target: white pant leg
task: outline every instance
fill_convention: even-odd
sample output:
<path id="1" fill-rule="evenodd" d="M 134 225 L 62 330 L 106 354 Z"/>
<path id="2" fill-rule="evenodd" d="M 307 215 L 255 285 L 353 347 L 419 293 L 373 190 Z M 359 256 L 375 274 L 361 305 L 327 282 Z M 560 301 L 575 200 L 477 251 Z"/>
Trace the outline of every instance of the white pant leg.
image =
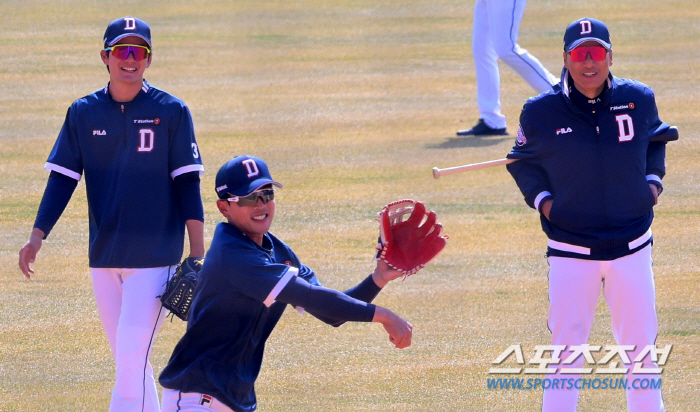
<path id="1" fill-rule="evenodd" d="M 165 312 L 157 296 L 162 293 L 170 271 L 169 266 L 159 268 L 135 269 L 92 269 L 93 287 L 100 316 L 114 356 L 116 367 L 116 379 L 110 406 L 110 412 L 154 412 L 159 410 L 157 391 L 152 368 L 149 359 L 153 342 L 163 320 Z"/>
<path id="2" fill-rule="evenodd" d="M 552 345 L 566 345 L 567 349 L 572 345 L 581 345 L 587 343 L 590 331 L 594 320 L 597 301 L 601 289 L 602 277 L 600 270 L 600 262 L 551 256 L 548 260 L 550 265 L 549 278 L 549 297 L 550 303 L 548 325 L 552 333 Z M 544 390 L 542 412 L 571 412 L 576 411 L 579 390 L 574 388 L 570 389 L 561 389 L 561 383 L 557 389 L 552 388 Z M 555 374 L 546 376 L 549 380 L 560 379 L 578 379 L 580 375 L 567 374 L 562 376 L 559 371 Z M 583 367 L 583 358 L 579 357 L 573 365 L 566 365 L 567 368 L 578 368 Z M 560 365 L 550 365 L 559 369 Z"/>
<path id="3" fill-rule="evenodd" d="M 490 128 L 506 128 L 506 117 L 501 113 L 500 92 L 500 75 L 497 61 L 498 57 L 492 45 L 490 32 L 494 29 L 489 18 L 487 0 L 476 0 L 473 18 L 472 52 L 475 66 L 477 86 L 477 100 L 480 116 Z"/>
<path id="4" fill-rule="evenodd" d="M 234 412 L 230 408 L 211 396 L 198 393 L 184 393 L 180 391 L 164 388 L 162 396 L 162 412 Z"/>
<path id="5" fill-rule="evenodd" d="M 611 314 L 611 319 L 613 334 L 617 343 L 621 345 L 636 345 L 636 350 L 628 352 L 631 361 L 649 345 L 655 345 L 658 329 L 658 323 L 655 302 L 655 292 L 654 277 L 652 267 L 651 244 L 643 249 L 631 255 L 610 262 L 605 274 L 604 287 L 604 295 Z M 631 368 L 625 377 L 628 381 L 627 399 L 628 411 L 641 412 L 657 412 L 664 411 L 664 405 L 660 389 L 630 389 L 634 379 L 661 379 L 659 374 L 632 374 L 632 365 L 624 365 Z M 658 366 L 646 355 L 643 364 L 644 368 L 655 368 Z"/>
<path id="6" fill-rule="evenodd" d="M 489 23 L 492 28 L 499 28 L 498 30 L 492 29 L 489 33 L 492 45 L 497 56 L 523 78 L 538 94 L 550 90 L 552 85 L 556 84 L 560 81 L 542 65 L 540 61 L 518 45 L 519 28 L 526 4 L 526 0 L 492 0 L 487 2 Z"/>
<path id="7" fill-rule="evenodd" d="M 93 290 L 97 307 L 106 336 L 110 345 L 110 348 L 114 357 L 116 353 L 117 330 L 121 311 L 122 293 L 122 283 L 121 276 L 118 269 L 92 268 L 91 270 L 93 286 Z"/>

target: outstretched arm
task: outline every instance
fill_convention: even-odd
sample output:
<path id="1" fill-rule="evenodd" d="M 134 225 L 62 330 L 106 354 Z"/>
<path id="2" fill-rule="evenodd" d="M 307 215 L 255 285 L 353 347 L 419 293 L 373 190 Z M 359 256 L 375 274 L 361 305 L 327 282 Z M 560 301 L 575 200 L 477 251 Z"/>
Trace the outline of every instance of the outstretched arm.
<path id="1" fill-rule="evenodd" d="M 385 286 L 391 281 L 403 276 L 402 272 L 392 269 L 385 261 L 377 260 L 377 266 L 372 274 L 366 278 L 359 284 L 354 287 L 343 292 L 345 295 L 363 302 L 370 303 L 376 298 L 384 286 Z M 346 321 L 326 317 L 318 313 L 312 311 L 308 308 L 304 306 L 305 310 L 318 319 L 334 327 L 338 327 L 344 324 Z"/>
<path id="2" fill-rule="evenodd" d="M 377 322 L 382 324 L 390 337 L 390 341 L 398 348 L 404 348 L 410 345 L 412 330 L 412 325 L 388 309 L 355 299 L 345 294 L 335 290 L 313 285 L 295 276 L 289 281 L 276 298 L 280 302 L 302 307 L 306 310 L 319 316 L 330 319 L 336 319 L 342 322 L 352 321 L 359 322 Z"/>

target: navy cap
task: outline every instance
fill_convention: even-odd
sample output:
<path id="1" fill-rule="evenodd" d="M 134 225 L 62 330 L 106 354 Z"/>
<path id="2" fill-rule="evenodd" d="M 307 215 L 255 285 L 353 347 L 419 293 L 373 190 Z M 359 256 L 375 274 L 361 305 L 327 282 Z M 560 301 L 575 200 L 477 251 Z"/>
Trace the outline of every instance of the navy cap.
<path id="1" fill-rule="evenodd" d="M 571 23 L 567 28 L 564 37 L 564 50 L 568 52 L 586 41 L 595 41 L 599 43 L 608 50 L 612 48 L 608 29 L 604 23 L 599 20 L 591 18 L 582 18 Z"/>
<path id="2" fill-rule="evenodd" d="M 112 21 L 108 26 L 104 35 L 104 48 L 112 46 L 123 38 L 130 36 L 136 36 L 144 39 L 147 43 L 149 48 L 152 48 L 151 35 L 150 27 L 143 21 L 134 17 L 125 17 Z"/>
<path id="3" fill-rule="evenodd" d="M 229 196 L 246 196 L 263 186 L 270 184 L 282 188 L 281 184 L 273 180 L 271 176 L 268 168 L 264 161 L 254 156 L 242 155 L 244 156 L 237 156 L 223 165 L 219 170 L 216 176 L 215 183 L 215 189 L 219 198 L 223 199 Z"/>

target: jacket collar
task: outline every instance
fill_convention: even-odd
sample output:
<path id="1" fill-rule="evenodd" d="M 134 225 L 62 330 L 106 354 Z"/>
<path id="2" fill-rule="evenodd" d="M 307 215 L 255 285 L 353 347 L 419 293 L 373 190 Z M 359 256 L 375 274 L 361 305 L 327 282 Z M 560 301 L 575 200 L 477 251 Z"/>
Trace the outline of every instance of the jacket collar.
<path id="1" fill-rule="evenodd" d="M 574 85 L 573 79 L 569 75 L 569 71 L 565 67 L 561 69 L 561 91 L 567 99 L 571 99 L 570 92 L 571 94 L 571 89 Z M 608 96 L 610 92 L 613 88 L 613 77 L 612 72 L 608 72 L 608 79 L 606 80 L 608 83 L 608 87 L 601 95 L 601 99 L 605 100 L 606 96 Z"/>
<path id="2" fill-rule="evenodd" d="M 563 68 L 561 75 L 561 82 L 560 80 L 562 94 L 564 95 L 569 103 L 573 104 L 570 97 L 571 87 L 574 87 L 572 78 L 570 77 L 569 72 L 566 68 Z M 614 88 L 614 77 L 610 71 L 607 80 L 607 88 L 601 93 L 600 97 L 602 101 L 606 104 L 610 97 Z"/>
<path id="3" fill-rule="evenodd" d="M 145 80 L 147 79 L 143 79 L 143 82 L 141 90 L 134 98 L 131 102 L 126 102 L 127 104 L 133 102 L 137 100 L 143 95 L 147 94 L 151 89 L 153 87 Z M 109 88 L 110 82 L 108 82 L 106 86 L 101 90 L 101 93 L 105 95 L 109 100 L 112 100 L 110 95 L 109 92 Z"/>
<path id="4" fill-rule="evenodd" d="M 263 235 L 263 239 L 262 246 L 256 243 L 246 235 L 242 232 L 234 225 L 228 222 L 220 222 L 219 226 L 220 226 L 222 230 L 227 232 L 241 241 L 268 254 L 269 255 L 273 255 L 274 251 L 274 245 L 271 237 L 272 235 L 268 232 Z"/>

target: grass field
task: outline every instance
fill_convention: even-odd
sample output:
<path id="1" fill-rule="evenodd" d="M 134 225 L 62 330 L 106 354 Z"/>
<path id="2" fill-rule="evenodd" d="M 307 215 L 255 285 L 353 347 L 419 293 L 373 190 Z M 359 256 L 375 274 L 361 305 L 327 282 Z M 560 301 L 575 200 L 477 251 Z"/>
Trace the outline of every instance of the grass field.
<path id="1" fill-rule="evenodd" d="M 535 345 L 548 344 L 546 240 L 534 211 L 528 208 L 504 167 L 432 179 L 431 169 L 502 158 L 510 149 L 514 137 L 454 138 L 454 132 L 477 121 L 475 76 L 470 48 L 473 0 L 405 0 L 190 1 L 0 0 L 0 268 L 0 357 L 0 411 L 106 411 L 115 369 L 95 308 L 87 262 L 87 209 L 84 183 L 80 184 L 69 206 L 40 252 L 32 281 L 25 280 L 17 267 L 17 252 L 28 238 L 48 174 L 42 169 L 71 101 L 104 86 L 109 79 L 98 55 L 105 26 L 114 18 L 136 14 L 153 28 L 154 61 L 145 78 L 189 103 L 206 169 L 203 181 L 207 244 L 220 217 L 214 205 L 214 175 L 220 165 L 236 154 L 262 156 L 285 187 L 279 194 L 273 232 L 287 241 L 328 287 L 351 287 L 373 269 L 371 258 L 378 227 L 372 218 L 386 202 L 407 197 L 421 200 L 438 213 L 451 240 L 442 255 L 418 275 L 389 286 L 377 300 L 414 323 L 414 345 L 404 351 L 393 349 L 380 325 L 354 324 L 333 330 L 308 316 L 286 313 L 270 340 L 258 386 L 260 411 L 538 411 L 541 405 L 541 390 L 487 390 L 490 363 L 510 345 L 521 344 L 528 360 Z M 642 81 L 654 87 L 661 118 L 679 127 L 682 139 L 668 146 L 666 188 L 656 209 L 654 255 L 660 329 L 658 343 L 675 345 L 662 377 L 668 411 L 700 411 L 700 325 L 700 211 L 700 80 L 699 34 L 700 8 L 695 0 L 529 0 L 519 42 L 556 75 L 561 68 L 561 41 L 566 24 L 582 16 L 598 17 L 610 26 L 615 53 L 613 74 Z M 512 70 L 502 66 L 502 102 L 511 133 L 516 130 L 520 107 L 533 92 Z M 580 411 L 624 411 L 624 394 L 618 390 L 582 390 Z M 181 321 L 165 324 L 154 348 L 153 365 L 160 372 L 185 327 Z M 590 344 L 613 344 L 607 307 L 601 298 Z"/>

